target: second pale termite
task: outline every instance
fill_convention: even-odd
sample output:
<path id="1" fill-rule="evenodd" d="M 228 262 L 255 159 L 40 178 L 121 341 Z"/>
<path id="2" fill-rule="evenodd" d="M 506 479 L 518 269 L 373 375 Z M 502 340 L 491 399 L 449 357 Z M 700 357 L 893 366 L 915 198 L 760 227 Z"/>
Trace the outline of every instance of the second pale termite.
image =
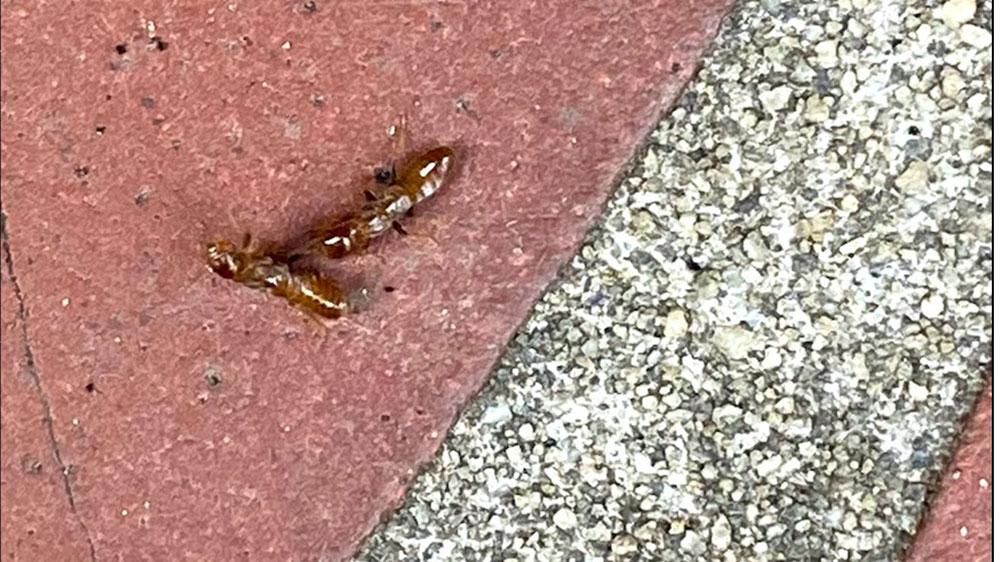
<path id="1" fill-rule="evenodd" d="M 391 180 L 390 184 L 377 192 L 366 191 L 368 201 L 359 211 L 337 217 L 310 230 L 306 240 L 300 247 L 290 253 L 292 259 L 307 253 L 316 252 L 335 259 L 366 248 L 373 240 L 392 229 L 402 230 L 399 221 L 416 205 L 436 192 L 441 188 L 455 164 L 455 156 L 452 148 L 441 146 L 425 152 L 409 160 Z"/>

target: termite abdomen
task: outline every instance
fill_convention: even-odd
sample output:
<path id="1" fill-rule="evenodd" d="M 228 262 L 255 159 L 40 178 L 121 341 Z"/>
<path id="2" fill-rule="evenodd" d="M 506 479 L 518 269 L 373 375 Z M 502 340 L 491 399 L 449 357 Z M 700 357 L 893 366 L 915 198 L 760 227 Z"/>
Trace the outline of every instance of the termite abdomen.
<path id="1" fill-rule="evenodd" d="M 332 279 L 313 272 L 293 272 L 288 263 L 276 260 L 268 254 L 238 248 L 230 241 L 222 240 L 208 245 L 208 265 L 212 271 L 222 277 L 255 289 L 264 290 L 283 298 L 293 305 L 325 318 L 338 318 L 349 311 L 350 304 L 341 285 Z"/>

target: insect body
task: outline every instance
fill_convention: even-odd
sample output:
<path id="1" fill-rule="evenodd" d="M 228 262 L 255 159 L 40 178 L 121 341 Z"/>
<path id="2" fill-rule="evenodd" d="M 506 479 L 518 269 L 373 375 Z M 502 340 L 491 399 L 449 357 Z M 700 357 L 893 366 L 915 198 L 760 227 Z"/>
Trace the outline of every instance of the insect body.
<path id="1" fill-rule="evenodd" d="M 268 291 L 315 316 L 334 320 L 365 304 L 366 290 L 348 295 L 340 284 L 315 272 L 294 270 L 293 263 L 305 254 L 316 253 L 331 258 L 339 258 L 367 247 L 371 241 L 393 228 L 402 231 L 398 221 L 409 213 L 412 207 L 433 194 L 442 186 L 456 161 L 452 148 L 441 146 L 420 154 L 406 163 L 397 175 L 386 171 L 381 179 L 384 186 L 378 193 L 366 192 L 368 201 L 359 211 L 338 217 L 307 232 L 305 238 L 300 238 L 280 248 L 250 248 L 249 235 L 240 248 L 228 240 L 219 240 L 207 246 L 208 267 L 222 277 L 255 289 Z"/>
<path id="2" fill-rule="evenodd" d="M 334 260 L 367 247 L 371 241 L 393 228 L 400 229 L 397 222 L 406 215 L 413 206 L 435 193 L 443 184 L 450 170 L 454 167 L 455 157 L 452 148 L 441 146 L 425 152 L 410 160 L 390 184 L 378 193 L 368 192 L 369 200 L 360 211 L 339 217 L 328 223 L 312 230 L 304 247 L 292 255 L 300 255 L 306 252 L 317 251 Z"/>
<path id="3" fill-rule="evenodd" d="M 252 288 L 269 291 L 274 295 L 285 298 L 293 305 L 324 318 L 333 319 L 338 318 L 349 312 L 350 302 L 340 284 L 314 272 L 293 272 L 287 263 L 281 262 L 264 253 L 237 247 L 226 239 L 208 245 L 208 263 L 211 270 L 222 277 L 242 284 Z"/>

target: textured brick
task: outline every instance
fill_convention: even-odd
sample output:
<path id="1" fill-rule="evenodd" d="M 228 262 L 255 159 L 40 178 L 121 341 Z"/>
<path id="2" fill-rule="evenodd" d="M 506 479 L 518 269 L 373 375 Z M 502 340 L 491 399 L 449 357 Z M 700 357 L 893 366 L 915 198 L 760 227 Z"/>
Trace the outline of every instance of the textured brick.
<path id="1" fill-rule="evenodd" d="M 67 494 L 63 470 L 56 455 L 46 419 L 45 394 L 38 385 L 27 359 L 17 297 L 13 282 L 4 263 L 0 263 L 0 316 L 3 330 L 0 339 L 0 365 L 3 375 L 0 379 L 0 409 L 3 413 L 0 435 L 2 450 L 0 457 L 0 503 L 3 507 L 0 523 L 3 539 L 0 549 L 3 560 L 37 561 L 48 560 L 82 561 L 90 559 L 90 548 L 86 531 L 74 513 Z"/>
<path id="2" fill-rule="evenodd" d="M 689 78 L 730 2 L 683 3 L 648 0 L 583 4 L 527 2 L 316 2 L 312 12 L 301 3 L 132 2 L 125 4 L 43 3 L 4 6 L 3 197 L 15 268 L 30 316 L 28 334 L 51 402 L 55 434 L 66 461 L 78 467 L 72 487 L 99 559 L 156 560 L 337 560 L 347 555 L 385 512 L 398 503 L 418 466 L 432 456 L 462 402 L 479 388 L 505 342 L 549 279 L 573 251 L 648 127 Z M 244 228 L 269 239 L 290 236 L 321 216 L 358 204 L 372 168 L 393 156 L 385 130 L 402 113 L 408 118 L 411 148 L 436 140 L 455 144 L 463 164 L 454 182 L 408 220 L 409 238 L 392 234 L 369 254 L 330 266 L 343 280 L 379 290 L 367 311 L 324 331 L 278 300 L 214 278 L 203 265 L 202 244 L 213 236 L 240 237 Z"/>

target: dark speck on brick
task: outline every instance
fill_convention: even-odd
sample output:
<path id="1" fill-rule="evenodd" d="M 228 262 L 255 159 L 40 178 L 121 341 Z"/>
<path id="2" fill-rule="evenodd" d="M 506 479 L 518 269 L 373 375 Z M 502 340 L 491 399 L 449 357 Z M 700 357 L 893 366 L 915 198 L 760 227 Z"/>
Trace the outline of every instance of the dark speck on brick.
<path id="1" fill-rule="evenodd" d="M 147 185 L 141 185 L 135 194 L 134 201 L 137 206 L 143 206 L 150 200 L 152 192 L 152 188 Z"/>
<path id="2" fill-rule="evenodd" d="M 158 36 L 153 36 L 155 37 L 150 38 L 150 43 L 156 50 L 160 51 L 164 51 L 168 48 L 169 44 Z"/>
<path id="3" fill-rule="evenodd" d="M 127 53 L 128 49 L 128 48 L 127 44 L 123 43 L 122 43 L 115 46 L 115 50 L 119 55 L 123 55 Z"/>
<path id="4" fill-rule="evenodd" d="M 457 111 L 462 112 L 468 115 L 474 119 L 479 121 L 480 117 L 479 114 L 471 106 L 471 102 L 464 94 L 456 100 L 455 104 Z"/>
<path id="5" fill-rule="evenodd" d="M 203 375 L 206 382 L 211 389 L 219 386 L 223 383 L 223 378 L 221 368 L 212 364 L 206 364 L 204 367 Z"/>
<path id="6" fill-rule="evenodd" d="M 40 461 L 33 459 L 29 457 L 25 456 L 22 460 L 22 467 L 25 473 L 30 474 L 40 474 L 42 470 L 42 465 Z"/>

